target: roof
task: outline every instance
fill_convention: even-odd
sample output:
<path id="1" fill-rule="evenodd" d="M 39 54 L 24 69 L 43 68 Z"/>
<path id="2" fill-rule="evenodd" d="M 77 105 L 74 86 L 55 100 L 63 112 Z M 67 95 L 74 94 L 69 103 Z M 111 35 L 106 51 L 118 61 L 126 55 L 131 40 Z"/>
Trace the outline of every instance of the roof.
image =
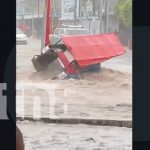
<path id="1" fill-rule="evenodd" d="M 75 60 L 77 60 L 77 61 L 80 66 L 84 66 L 99 63 L 100 61 L 100 63 L 114 57 L 121 55 L 125 53 L 125 49 L 117 37 L 114 33 L 107 33 L 107 34 L 89 35 L 85 35 L 67 36 L 62 36 L 62 39 L 64 43 L 68 48 L 68 51 L 71 53 Z"/>

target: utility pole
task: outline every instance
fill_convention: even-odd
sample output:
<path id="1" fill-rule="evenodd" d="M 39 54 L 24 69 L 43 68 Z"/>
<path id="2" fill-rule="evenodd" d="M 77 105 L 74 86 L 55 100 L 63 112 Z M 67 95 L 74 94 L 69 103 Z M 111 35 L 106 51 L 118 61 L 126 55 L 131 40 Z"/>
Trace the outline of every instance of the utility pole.
<path id="1" fill-rule="evenodd" d="M 39 18 L 39 4 L 40 6 L 39 2 L 40 4 L 39 0 L 38 1 L 38 20 Z"/>
<path id="2" fill-rule="evenodd" d="M 104 33 L 108 32 L 107 31 L 107 0 L 105 0 L 105 10 L 104 23 Z"/>
<path id="3" fill-rule="evenodd" d="M 99 0 L 99 7 L 98 11 L 99 21 L 99 35 L 101 33 L 101 29 L 102 17 L 102 12 L 101 7 L 102 9 L 101 4 L 101 0 Z"/>
<path id="4" fill-rule="evenodd" d="M 34 24 L 34 13 L 32 13 L 32 36 L 33 36 Z"/>
<path id="5" fill-rule="evenodd" d="M 74 23 L 76 26 L 77 22 L 77 0 L 74 0 L 74 6 L 75 4 L 74 9 Z"/>
<path id="6" fill-rule="evenodd" d="M 35 15 L 34 17 L 35 13 L 34 11 L 35 11 L 34 7 L 33 6 L 32 13 L 32 19 L 31 26 L 32 32 L 32 36 L 36 36 L 33 34 L 35 34 L 34 30 L 35 32 L 34 27 L 34 19 Z M 34 3 L 34 0 L 32 0 L 32 3 Z"/>
<path id="7" fill-rule="evenodd" d="M 50 44 L 50 40 L 49 37 L 51 29 L 50 30 L 51 22 L 51 0 L 47 0 L 47 5 L 46 3 L 47 7 L 46 20 L 46 27 L 45 40 L 45 46 L 49 45 Z"/>
<path id="8" fill-rule="evenodd" d="M 51 0 L 45 0 L 44 14 L 43 21 L 42 33 L 41 40 L 41 50 L 46 46 L 50 44 L 50 39 L 49 39 L 51 28 Z"/>
<path id="9" fill-rule="evenodd" d="M 91 14 L 93 10 L 92 9 L 92 2 L 89 0 L 88 0 L 86 4 L 86 12 L 87 18 L 89 22 L 89 32 L 91 29 Z"/>
<path id="10" fill-rule="evenodd" d="M 23 14 L 22 12 L 23 16 L 23 20 L 22 22 L 23 28 L 23 33 L 25 29 L 25 14 L 24 5 L 22 8 Z"/>
<path id="11" fill-rule="evenodd" d="M 81 16 L 81 7 L 82 5 L 81 0 L 79 0 L 79 19 Z"/>
<path id="12" fill-rule="evenodd" d="M 43 0 L 45 1 L 44 6 L 43 19 L 42 29 L 40 30 L 42 30 L 41 35 L 41 51 L 45 46 L 45 40 L 46 28 L 45 30 L 46 26 L 46 20 L 47 6 L 47 0 Z"/>

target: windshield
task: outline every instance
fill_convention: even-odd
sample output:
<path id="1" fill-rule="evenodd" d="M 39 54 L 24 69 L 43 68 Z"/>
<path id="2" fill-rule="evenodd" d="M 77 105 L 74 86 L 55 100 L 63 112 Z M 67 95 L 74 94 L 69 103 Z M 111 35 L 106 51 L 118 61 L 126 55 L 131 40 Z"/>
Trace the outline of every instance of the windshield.
<path id="1" fill-rule="evenodd" d="M 86 30 L 78 30 L 80 29 L 75 30 L 75 29 L 73 30 L 69 29 L 71 30 L 67 29 L 67 31 L 66 29 L 67 35 L 85 35 L 90 34 L 90 32 Z"/>
<path id="2" fill-rule="evenodd" d="M 19 34 L 23 34 L 23 32 L 18 28 L 16 28 L 16 33 Z"/>

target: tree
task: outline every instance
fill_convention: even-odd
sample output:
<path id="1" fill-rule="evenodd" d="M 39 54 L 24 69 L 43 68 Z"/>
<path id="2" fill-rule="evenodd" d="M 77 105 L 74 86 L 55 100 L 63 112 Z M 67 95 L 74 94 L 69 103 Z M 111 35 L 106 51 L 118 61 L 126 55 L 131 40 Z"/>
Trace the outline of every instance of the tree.
<path id="1" fill-rule="evenodd" d="M 132 0 L 118 0 L 117 4 L 115 6 L 115 12 L 117 17 L 121 23 L 122 23 L 127 27 L 131 27 L 132 25 Z"/>

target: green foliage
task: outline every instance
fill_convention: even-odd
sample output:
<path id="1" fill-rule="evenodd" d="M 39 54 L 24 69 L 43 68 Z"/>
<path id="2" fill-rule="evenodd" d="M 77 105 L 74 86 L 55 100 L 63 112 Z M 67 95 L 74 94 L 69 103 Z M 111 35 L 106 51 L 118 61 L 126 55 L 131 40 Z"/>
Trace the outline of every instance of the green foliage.
<path id="1" fill-rule="evenodd" d="M 132 25 L 132 0 L 118 0 L 118 1 L 115 7 L 115 11 L 116 15 L 120 22 L 121 22 L 127 27 L 133 26 Z"/>

